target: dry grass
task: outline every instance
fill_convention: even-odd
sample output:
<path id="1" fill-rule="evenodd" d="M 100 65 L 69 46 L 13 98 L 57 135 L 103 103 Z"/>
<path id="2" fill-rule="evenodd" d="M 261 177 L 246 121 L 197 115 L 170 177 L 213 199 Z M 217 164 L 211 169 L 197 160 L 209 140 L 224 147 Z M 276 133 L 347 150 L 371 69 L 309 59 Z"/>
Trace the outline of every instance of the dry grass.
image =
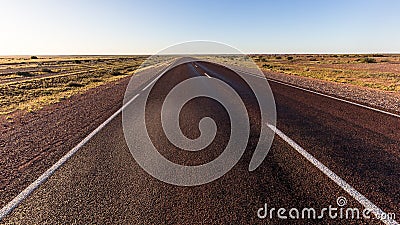
<path id="1" fill-rule="evenodd" d="M 0 102 L 0 114 L 9 114 L 17 110 L 35 111 L 46 105 L 52 104 L 68 98 L 74 95 L 83 93 L 88 90 L 120 79 L 133 74 L 135 69 L 139 67 L 145 58 L 144 56 L 130 56 L 122 57 L 112 56 L 95 58 L 93 57 L 82 57 L 77 58 L 67 57 L 56 57 L 43 59 L 39 55 L 37 59 L 28 59 L 4 58 L 0 59 L 0 92 L 1 97 Z M 39 60 L 46 61 L 46 66 L 38 66 L 37 62 L 23 63 L 28 60 L 30 61 Z M 7 61 L 6 66 L 1 63 Z"/>
<path id="2" fill-rule="evenodd" d="M 329 81 L 341 83 L 345 83 L 382 90 L 387 91 L 396 92 L 400 92 L 400 55 L 385 55 L 375 54 L 373 55 L 253 55 L 252 58 L 263 70 L 287 74 L 314 78 Z"/>

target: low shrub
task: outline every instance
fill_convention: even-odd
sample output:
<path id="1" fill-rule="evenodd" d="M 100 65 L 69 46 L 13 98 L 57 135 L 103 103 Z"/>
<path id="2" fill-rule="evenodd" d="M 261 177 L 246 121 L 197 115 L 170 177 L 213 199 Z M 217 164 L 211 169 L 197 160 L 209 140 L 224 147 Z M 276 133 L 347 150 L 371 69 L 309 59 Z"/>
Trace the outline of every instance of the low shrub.
<path id="1" fill-rule="evenodd" d="M 115 69 L 111 69 L 109 73 L 110 75 L 115 76 L 121 75 L 123 74 L 119 71 Z"/>
<path id="2" fill-rule="evenodd" d="M 26 71 L 19 71 L 15 74 L 19 75 L 17 76 L 30 77 L 35 75 L 31 73 Z"/>
<path id="3" fill-rule="evenodd" d="M 86 85 L 83 84 L 78 82 L 72 81 L 68 83 L 67 86 L 70 87 L 82 87 Z"/>
<path id="4" fill-rule="evenodd" d="M 359 62 L 364 63 L 376 63 L 376 59 L 367 57 L 365 57 L 360 59 L 359 58 Z"/>
<path id="5" fill-rule="evenodd" d="M 275 67 L 274 66 L 269 64 L 263 64 L 262 67 L 265 68 L 271 69 Z"/>
<path id="6" fill-rule="evenodd" d="M 42 68 L 41 71 L 42 72 L 48 73 L 52 73 L 53 71 L 50 69 L 46 68 Z"/>

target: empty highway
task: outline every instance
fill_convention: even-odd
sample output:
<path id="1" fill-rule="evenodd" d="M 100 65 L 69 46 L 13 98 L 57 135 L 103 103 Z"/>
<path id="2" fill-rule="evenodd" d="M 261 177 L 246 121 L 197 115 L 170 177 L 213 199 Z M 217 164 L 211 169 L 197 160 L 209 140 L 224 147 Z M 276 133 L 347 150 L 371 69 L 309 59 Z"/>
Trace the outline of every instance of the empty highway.
<path id="1" fill-rule="evenodd" d="M 400 216 L 400 117 L 304 90 L 273 80 L 269 80 L 276 106 L 276 125 L 270 126 L 276 133 L 271 147 L 265 159 L 254 171 L 249 171 L 249 165 L 258 142 L 262 125 L 260 109 L 251 90 L 236 73 L 224 67 L 203 61 L 194 61 L 167 68 L 166 72 L 160 71 L 138 86 L 131 94 L 135 97 L 126 108 L 135 107 L 135 102 L 144 97 L 142 92 L 152 85 L 146 104 L 146 127 L 151 141 L 160 154 L 172 162 L 186 166 L 200 165 L 211 161 L 220 155 L 229 142 L 231 126 L 228 112 L 219 102 L 205 97 L 196 98 L 185 104 L 180 113 L 179 120 L 182 133 L 191 140 L 200 136 L 199 123 L 202 118 L 210 116 L 218 127 L 214 140 L 202 151 L 184 151 L 170 143 L 162 127 L 161 115 L 163 101 L 173 88 L 185 80 L 196 77 L 216 78 L 230 85 L 243 100 L 250 121 L 250 133 L 244 154 L 233 168 L 219 179 L 197 186 L 177 186 L 160 181 L 149 174 L 136 162 L 126 142 L 123 130 L 121 109 L 75 151 L 73 155 L 48 176 L 28 195 L 11 210 L 10 205 L 3 206 L 4 217 L 1 224 L 222 224 L 281 224 L 285 223 L 302 224 L 396 224 L 397 219 L 377 219 L 374 213 Z M 301 217 L 303 208 L 315 208 L 316 218 L 290 218 L 289 210 L 294 208 L 298 209 Z M 360 219 L 339 217 L 340 208 L 345 212 L 347 208 L 359 208 Z M 333 218 L 325 211 L 321 214 L 322 208 L 336 208 L 337 217 Z M 370 218 L 360 218 L 367 204 L 371 209 Z M 224 92 L 223 88 L 217 90 L 204 85 L 202 89 L 212 92 Z M 281 216 L 287 218 L 278 218 L 278 208 L 286 209 Z M 243 73 L 250 79 L 266 79 Z M 144 151 L 141 143 L 137 143 L 137 148 Z M 339 203 L 338 198 L 347 201 Z"/>

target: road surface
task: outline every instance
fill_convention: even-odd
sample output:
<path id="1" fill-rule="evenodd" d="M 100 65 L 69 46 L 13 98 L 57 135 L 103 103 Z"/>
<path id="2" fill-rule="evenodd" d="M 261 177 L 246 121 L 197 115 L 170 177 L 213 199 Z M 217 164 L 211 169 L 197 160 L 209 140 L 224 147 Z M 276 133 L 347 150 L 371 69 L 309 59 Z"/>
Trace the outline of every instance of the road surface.
<path id="1" fill-rule="evenodd" d="M 371 203 L 385 212 L 400 216 L 400 119 L 397 117 L 299 89 L 274 81 L 269 81 L 276 103 L 278 132 L 266 158 L 256 170 L 250 172 L 248 168 L 260 131 L 260 114 L 253 95 L 246 86 L 225 68 L 204 62 L 189 62 L 170 69 L 160 77 L 150 92 L 146 108 L 146 125 L 154 145 L 163 156 L 176 163 L 187 165 L 198 165 L 212 160 L 220 154 L 228 142 L 230 126 L 228 113 L 218 102 L 205 98 L 198 98 L 188 103 L 181 112 L 180 120 L 182 131 L 189 138 L 199 137 L 198 123 L 205 115 L 213 118 L 218 127 L 216 138 L 207 148 L 199 152 L 182 151 L 169 143 L 161 127 L 160 113 L 162 102 L 169 90 L 185 79 L 200 76 L 215 77 L 228 83 L 237 91 L 244 101 L 249 114 L 251 125 L 249 142 L 242 158 L 228 173 L 213 182 L 193 187 L 184 187 L 167 184 L 152 177 L 139 166 L 130 153 L 124 138 L 120 112 L 85 144 L 64 164 L 2 220 L 1 224 L 222 224 L 271 224 L 276 223 L 315 224 L 320 222 L 334 224 L 382 224 L 377 218 L 363 219 L 330 218 L 326 211 L 322 219 L 279 219 L 277 212 L 279 207 L 288 210 L 293 209 L 315 208 L 319 217 L 321 209 L 330 207 L 343 208 L 359 208 L 361 213 L 364 208 L 362 198 L 349 195 L 348 190 L 355 190 Z M 298 146 L 315 158 L 318 162 L 347 184 L 338 185 L 334 175 L 329 176 L 292 146 Z M 271 215 L 262 218 L 266 204 L 268 210 L 275 208 Z M 347 199 L 346 205 L 338 206 L 338 197 Z M 144 87 L 146 83 L 139 88 L 137 93 Z"/>

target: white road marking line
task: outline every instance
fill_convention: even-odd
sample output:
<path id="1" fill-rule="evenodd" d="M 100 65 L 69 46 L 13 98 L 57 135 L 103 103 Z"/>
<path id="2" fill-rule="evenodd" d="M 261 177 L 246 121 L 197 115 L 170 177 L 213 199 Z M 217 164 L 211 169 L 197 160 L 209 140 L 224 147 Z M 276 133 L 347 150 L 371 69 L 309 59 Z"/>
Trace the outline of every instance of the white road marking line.
<path id="1" fill-rule="evenodd" d="M 382 221 L 386 224 L 398 224 L 394 219 L 388 219 L 388 214 L 386 213 L 360 193 L 345 181 L 324 165 L 300 146 L 294 141 L 287 136 L 281 131 L 273 125 L 268 125 L 274 132 L 292 147 L 310 162 L 339 186 L 366 208 L 370 210 L 374 214 L 376 218 L 383 218 Z"/>
<path id="2" fill-rule="evenodd" d="M 247 74 L 249 74 L 248 75 L 262 79 L 267 79 L 267 80 L 287 86 L 301 90 L 312 93 L 329 98 L 340 101 L 350 104 L 354 105 L 368 109 L 385 114 L 400 118 L 400 115 L 383 110 L 379 109 L 369 106 L 354 102 L 340 98 L 336 97 L 330 95 L 304 88 L 294 85 L 283 82 L 273 79 L 259 76 L 249 72 L 240 70 L 236 70 Z"/>
<path id="3" fill-rule="evenodd" d="M 141 94 L 137 94 L 119 109 L 111 116 L 87 136 L 83 140 L 60 159 L 32 183 L 21 192 L 12 200 L 0 210 L 0 221 L 6 216 L 10 213 L 23 201 L 52 175 L 63 165 L 80 149 L 94 136 L 116 117 L 130 104 Z M 160 75 L 159 75 L 144 88 L 143 91 L 145 90 L 152 84 L 156 81 L 174 64 L 175 60 L 169 66 L 164 69 Z"/>
<path id="4" fill-rule="evenodd" d="M 35 190 L 51 176 L 57 170 L 64 164 L 82 147 L 94 136 L 101 130 L 121 112 L 132 102 L 140 95 L 136 94 L 134 97 L 99 126 L 94 130 L 72 149 L 58 161 L 53 165 L 38 178 L 20 193 L 16 197 L 0 210 L 0 221 L 7 215 L 15 208 Z"/>
<path id="5" fill-rule="evenodd" d="M 158 77 L 152 81 L 141 90 L 144 91 L 148 88 L 155 82 L 157 81 L 159 77 Z"/>
<path id="6" fill-rule="evenodd" d="M 343 99 L 329 95 L 318 92 L 303 88 L 293 85 L 282 82 L 272 79 L 267 79 L 270 81 L 284 85 L 288 86 L 305 91 L 310 92 L 315 94 L 333 99 L 347 103 L 361 107 L 375 111 L 389 115 L 400 118 L 400 115 L 382 110 L 358 103 Z"/>
<path id="7" fill-rule="evenodd" d="M 211 78 L 211 76 L 210 76 L 205 72 L 204 71 L 204 75 L 208 77 L 209 78 Z"/>

